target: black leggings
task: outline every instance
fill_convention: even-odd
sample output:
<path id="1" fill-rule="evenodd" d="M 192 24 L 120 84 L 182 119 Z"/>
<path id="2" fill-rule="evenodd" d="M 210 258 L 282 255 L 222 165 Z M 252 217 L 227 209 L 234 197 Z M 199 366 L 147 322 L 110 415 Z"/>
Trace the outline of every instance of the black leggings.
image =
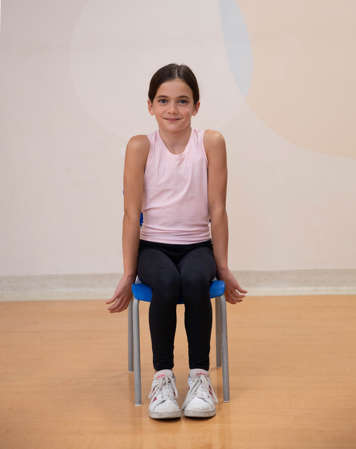
<path id="1" fill-rule="evenodd" d="M 182 298 L 185 306 L 185 326 L 188 342 L 189 365 L 191 369 L 196 368 L 209 369 L 210 342 L 212 323 L 212 308 L 209 292 L 210 284 L 216 275 L 217 269 L 211 239 L 203 242 L 190 244 L 171 244 L 146 241 L 140 239 L 138 258 L 138 266 L 137 273 L 140 280 L 152 288 L 152 299 L 149 310 L 149 321 L 153 355 L 153 365 L 155 370 L 172 369 L 174 365 L 174 358 L 173 354 L 176 325 L 176 304 Z"/>

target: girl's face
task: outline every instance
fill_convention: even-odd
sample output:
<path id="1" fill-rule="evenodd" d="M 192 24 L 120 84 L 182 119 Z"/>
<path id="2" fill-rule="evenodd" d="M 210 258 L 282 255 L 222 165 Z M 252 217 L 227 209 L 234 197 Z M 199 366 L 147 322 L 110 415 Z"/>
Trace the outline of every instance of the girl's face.
<path id="1" fill-rule="evenodd" d="M 192 91 L 190 87 L 182 80 L 178 78 L 173 80 L 167 81 L 161 84 L 156 93 L 156 94 L 152 103 L 148 98 L 148 107 L 150 114 L 155 116 L 160 129 L 163 129 L 169 131 L 179 131 L 191 126 L 191 117 L 197 114 L 200 105 L 200 101 L 194 106 Z"/>

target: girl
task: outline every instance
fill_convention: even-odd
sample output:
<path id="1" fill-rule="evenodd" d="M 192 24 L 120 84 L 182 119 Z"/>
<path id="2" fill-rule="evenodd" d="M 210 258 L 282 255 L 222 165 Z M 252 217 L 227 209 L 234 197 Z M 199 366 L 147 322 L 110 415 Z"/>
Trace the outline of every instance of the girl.
<path id="1" fill-rule="evenodd" d="M 208 417 L 215 415 L 217 399 L 209 378 L 209 358 L 212 321 L 212 308 L 209 293 L 210 282 L 216 277 L 225 282 L 225 299 L 231 303 L 240 302 L 247 292 L 241 287 L 228 267 L 228 219 L 226 209 L 227 170 L 225 141 L 219 131 L 191 128 L 191 118 L 197 114 L 200 105 L 198 84 L 195 76 L 189 67 L 172 63 L 157 70 L 150 82 L 148 97 L 148 111 L 157 119 L 158 129 L 149 134 L 133 136 L 127 144 L 124 173 L 124 210 L 122 239 L 124 271 L 112 298 L 106 302 L 110 312 L 120 312 L 126 309 L 132 297 L 131 286 L 137 275 L 142 282 L 150 286 L 153 292 L 149 310 L 149 322 L 155 372 L 150 393 L 149 416 L 158 419 L 181 417 L 182 410 L 185 416 Z M 185 302 L 185 326 L 188 342 L 189 365 L 188 392 L 181 409 L 176 400 L 178 395 L 173 372 L 173 353 L 176 324 L 176 304 L 181 297 Z M 142 210 L 143 223 L 140 229 L 140 216 Z"/>

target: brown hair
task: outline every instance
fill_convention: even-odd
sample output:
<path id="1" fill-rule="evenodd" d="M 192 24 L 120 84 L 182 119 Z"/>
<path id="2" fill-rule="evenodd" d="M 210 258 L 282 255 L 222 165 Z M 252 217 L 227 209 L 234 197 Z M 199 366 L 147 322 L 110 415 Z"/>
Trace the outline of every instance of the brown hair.
<path id="1" fill-rule="evenodd" d="M 193 72 L 187 65 L 172 63 L 162 67 L 155 72 L 151 79 L 149 87 L 148 96 L 152 103 L 160 85 L 166 81 L 173 80 L 178 78 L 185 82 L 191 89 L 193 94 L 193 101 L 195 105 L 199 100 L 199 89 L 197 80 Z"/>

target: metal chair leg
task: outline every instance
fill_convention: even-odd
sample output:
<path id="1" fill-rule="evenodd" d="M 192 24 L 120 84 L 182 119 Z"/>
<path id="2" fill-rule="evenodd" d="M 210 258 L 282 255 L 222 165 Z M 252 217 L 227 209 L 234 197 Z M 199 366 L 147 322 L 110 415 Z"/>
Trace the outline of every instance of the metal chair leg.
<path id="1" fill-rule="evenodd" d="M 221 296 L 221 308 L 222 342 L 222 360 L 223 382 L 223 392 L 224 402 L 228 402 L 230 399 L 229 373 L 228 353 L 227 332 L 227 324 L 226 303 L 225 296 Z"/>
<path id="2" fill-rule="evenodd" d="M 221 348 L 222 344 L 221 335 L 221 298 L 216 296 L 215 301 L 215 323 L 216 345 L 216 366 L 219 367 L 221 366 Z"/>
<path id="3" fill-rule="evenodd" d="M 142 405 L 142 397 L 141 374 L 140 351 L 140 336 L 139 313 L 139 301 L 135 298 L 133 301 L 133 329 L 134 363 L 134 373 L 135 395 L 135 405 Z"/>
<path id="4" fill-rule="evenodd" d="M 131 300 L 128 307 L 128 369 L 131 373 L 132 372 L 134 371 L 133 358 L 133 314 L 132 309 L 133 311 L 133 300 Z"/>

